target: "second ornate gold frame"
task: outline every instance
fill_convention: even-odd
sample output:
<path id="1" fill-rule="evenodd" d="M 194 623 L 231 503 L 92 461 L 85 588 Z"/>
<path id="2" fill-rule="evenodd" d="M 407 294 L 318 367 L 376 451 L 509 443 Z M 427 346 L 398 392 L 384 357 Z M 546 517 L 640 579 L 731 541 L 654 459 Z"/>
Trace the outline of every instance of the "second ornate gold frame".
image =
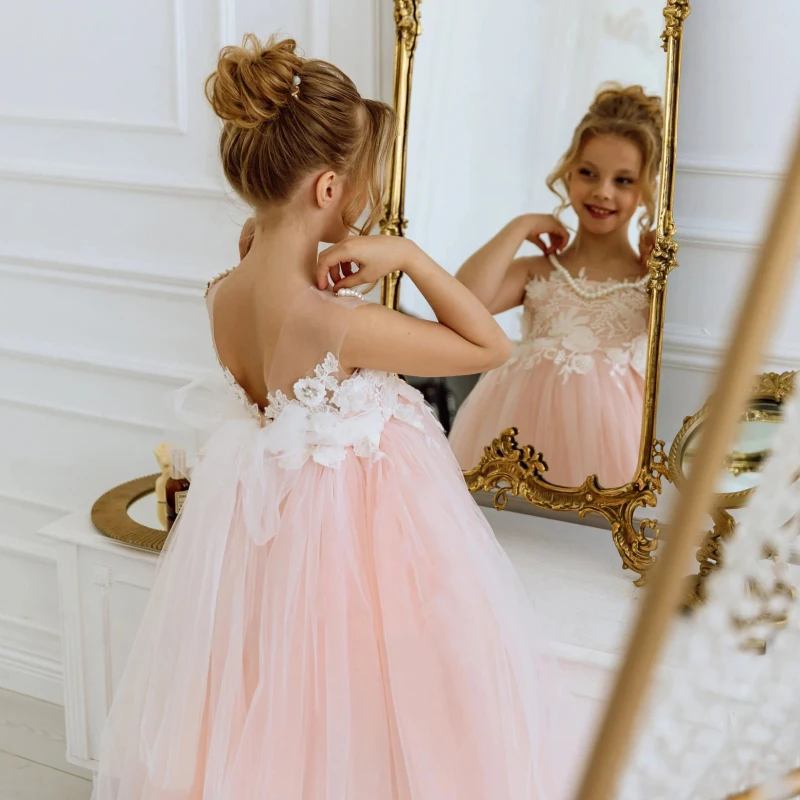
<path id="1" fill-rule="evenodd" d="M 656 506 L 663 479 L 668 479 L 664 443 L 655 438 L 667 277 L 677 266 L 673 207 L 683 23 L 690 14 L 689 0 L 670 0 L 664 9 L 665 28 L 661 38 L 666 55 L 666 85 L 664 99 L 664 142 L 660 178 L 656 245 L 648 262 L 651 277 L 648 287 L 652 299 L 649 321 L 649 341 L 639 466 L 631 482 L 625 486 L 607 489 L 599 486 L 596 477 L 590 475 L 582 486 L 569 488 L 552 485 L 543 479 L 544 463 L 532 446 L 520 446 L 516 439 L 517 431 L 509 428 L 486 448 L 478 465 L 464 474 L 471 492 L 494 492 L 494 505 L 499 509 L 505 508 L 509 494 L 518 496 L 541 508 L 576 512 L 582 517 L 591 513 L 602 515 L 610 524 L 613 539 L 625 566 L 643 577 L 654 561 L 654 552 L 657 546 L 657 524 L 651 520 L 642 520 L 636 525 L 632 515 L 639 508 Z M 404 216 L 405 172 L 412 72 L 417 41 L 421 33 L 419 0 L 393 0 L 396 31 L 394 71 L 394 105 L 398 118 L 397 134 L 389 173 L 386 212 L 380 226 L 382 234 L 403 236 L 406 223 Z M 396 273 L 383 280 L 382 303 L 398 308 L 400 274 Z"/>
<path id="2" fill-rule="evenodd" d="M 688 607 L 696 606 L 705 599 L 704 591 L 708 575 L 724 566 L 724 543 L 732 534 L 737 520 L 728 512 L 748 505 L 755 489 L 747 489 L 736 492 L 716 495 L 715 505 L 710 514 L 713 526 L 705 535 L 695 557 L 699 567 L 698 573 L 691 578 L 687 602 Z M 709 412 L 710 400 L 695 414 L 685 418 L 682 427 L 674 439 L 669 452 L 668 469 L 670 479 L 679 490 L 684 488 L 687 480 L 682 467 L 685 450 L 689 443 L 689 437 L 694 435 L 705 422 Z M 786 399 L 794 392 L 798 373 L 791 371 L 782 373 L 765 373 L 759 376 L 754 383 L 750 400 L 751 406 L 761 401 L 773 402 L 778 412 Z M 753 418 L 753 413 L 749 407 L 742 417 L 743 421 Z"/>

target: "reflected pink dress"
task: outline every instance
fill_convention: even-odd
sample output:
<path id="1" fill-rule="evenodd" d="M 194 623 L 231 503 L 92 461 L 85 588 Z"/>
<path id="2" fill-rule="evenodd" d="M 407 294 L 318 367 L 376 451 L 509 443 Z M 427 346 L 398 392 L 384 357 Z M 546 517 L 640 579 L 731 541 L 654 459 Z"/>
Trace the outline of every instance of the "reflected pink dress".
<path id="1" fill-rule="evenodd" d="M 553 258 L 553 270 L 547 278 L 535 277 L 526 286 L 522 322 L 522 336 L 506 365 L 484 374 L 458 412 L 450 436 L 450 444 L 463 470 L 475 468 L 487 446 L 507 427 L 519 428 L 518 443 L 534 446 L 548 466 L 544 479 L 559 486 L 579 486 L 593 473 L 603 487 L 616 487 L 630 482 L 636 473 L 641 432 L 649 302 L 645 287 L 647 278 L 634 283 L 600 282 L 572 276 Z"/>
<path id="2" fill-rule="evenodd" d="M 194 425 L 210 432 L 187 499 L 163 553 L 149 603 L 104 731 L 94 798 L 104 800 L 524 800 L 564 797 L 573 773 L 572 699 L 564 692 L 522 584 L 470 494 L 444 436 L 418 392 L 394 375 L 364 369 L 344 376 L 337 362 L 340 344 L 362 301 L 308 288 L 297 297 L 288 312 L 268 374 L 269 397 L 252 403 L 229 373 L 182 391 L 181 408 Z"/>

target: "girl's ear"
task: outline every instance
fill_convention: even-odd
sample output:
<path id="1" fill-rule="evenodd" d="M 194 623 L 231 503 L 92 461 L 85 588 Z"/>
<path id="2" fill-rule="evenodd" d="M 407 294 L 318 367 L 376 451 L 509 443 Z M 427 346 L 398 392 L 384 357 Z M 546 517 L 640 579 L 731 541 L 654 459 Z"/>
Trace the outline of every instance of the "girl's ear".
<path id="1" fill-rule="evenodd" d="M 315 197 L 317 204 L 320 209 L 327 209 L 333 203 L 339 188 L 339 182 L 336 173 L 332 171 L 325 171 L 317 180 L 315 186 Z"/>

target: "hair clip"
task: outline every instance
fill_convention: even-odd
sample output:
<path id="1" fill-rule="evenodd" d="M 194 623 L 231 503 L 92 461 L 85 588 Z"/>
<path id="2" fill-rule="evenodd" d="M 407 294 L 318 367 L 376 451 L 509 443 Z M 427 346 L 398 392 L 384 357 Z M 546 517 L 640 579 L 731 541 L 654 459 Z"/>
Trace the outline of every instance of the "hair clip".
<path id="1" fill-rule="evenodd" d="M 294 87 L 291 93 L 294 98 L 297 98 L 299 95 L 299 90 L 301 79 L 299 75 L 293 75 L 293 81 Z"/>

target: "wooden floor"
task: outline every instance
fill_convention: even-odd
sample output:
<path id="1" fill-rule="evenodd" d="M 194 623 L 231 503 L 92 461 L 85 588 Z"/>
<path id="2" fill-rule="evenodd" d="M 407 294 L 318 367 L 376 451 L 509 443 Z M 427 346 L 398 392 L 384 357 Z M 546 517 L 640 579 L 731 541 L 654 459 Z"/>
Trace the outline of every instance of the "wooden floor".
<path id="1" fill-rule="evenodd" d="M 89 800 L 91 793 L 91 781 L 88 773 L 67 763 L 65 759 L 65 732 L 63 708 L 55 705 L 0 689 L 0 800 Z"/>

